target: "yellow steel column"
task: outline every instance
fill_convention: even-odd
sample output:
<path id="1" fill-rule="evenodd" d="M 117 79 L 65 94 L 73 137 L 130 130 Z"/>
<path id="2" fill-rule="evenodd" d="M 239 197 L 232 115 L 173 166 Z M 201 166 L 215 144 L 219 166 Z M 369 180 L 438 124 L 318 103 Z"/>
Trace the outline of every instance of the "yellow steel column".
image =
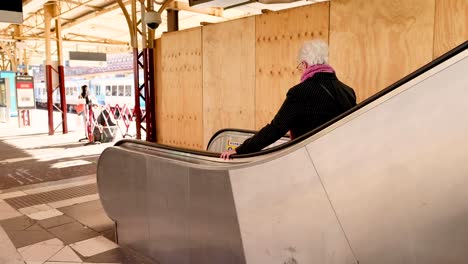
<path id="1" fill-rule="evenodd" d="M 65 92 L 65 81 L 63 61 L 62 35 L 61 34 L 61 18 L 56 16 L 55 21 L 56 42 L 57 46 L 58 66 L 59 85 L 60 95 L 60 102 L 62 114 L 62 130 L 63 134 L 68 133 L 67 116 L 67 106 Z"/>
<path id="2" fill-rule="evenodd" d="M 45 56 L 46 54 L 45 62 L 46 60 L 45 67 L 45 76 L 47 92 L 47 98 L 48 120 L 48 125 L 49 135 L 54 135 L 53 118 L 53 97 L 52 92 L 53 94 L 52 83 L 52 72 L 51 47 L 51 43 L 50 39 L 51 35 L 51 20 L 52 16 L 51 11 L 51 3 L 46 3 L 44 6 L 44 22 L 45 28 L 44 32 L 45 44 Z"/>

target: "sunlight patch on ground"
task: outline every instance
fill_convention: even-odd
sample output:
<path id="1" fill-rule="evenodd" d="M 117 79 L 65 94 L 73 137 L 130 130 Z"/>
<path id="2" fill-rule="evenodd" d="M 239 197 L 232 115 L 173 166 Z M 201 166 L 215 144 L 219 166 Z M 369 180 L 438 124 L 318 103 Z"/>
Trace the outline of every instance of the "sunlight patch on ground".
<path id="1" fill-rule="evenodd" d="M 91 164 L 91 162 L 83 160 L 74 160 L 72 161 L 60 162 L 52 164 L 51 167 L 52 168 L 64 168 L 78 166 L 84 165 Z"/>

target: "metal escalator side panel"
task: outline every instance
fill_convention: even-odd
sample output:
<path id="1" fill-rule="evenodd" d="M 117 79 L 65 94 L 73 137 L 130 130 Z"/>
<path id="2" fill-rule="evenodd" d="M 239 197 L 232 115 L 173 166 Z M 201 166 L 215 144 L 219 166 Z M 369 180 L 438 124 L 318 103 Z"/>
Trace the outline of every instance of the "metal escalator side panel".
<path id="1" fill-rule="evenodd" d="M 304 147 L 294 152 L 271 161 L 246 168 L 230 170 L 231 181 L 247 263 L 316 263 L 331 264 L 358 263 L 355 258 L 331 206 L 323 187 L 305 148 Z"/>
<path id="2" fill-rule="evenodd" d="M 309 152 L 345 231 L 360 263 L 405 263 L 409 264 L 468 263 L 468 191 L 468 164 L 467 160 L 468 140 L 468 59 L 466 51 L 445 64 L 446 68 L 435 69 L 414 82 L 400 93 L 324 135 L 307 146 Z"/>
<path id="3" fill-rule="evenodd" d="M 190 227 L 191 255 L 191 263 L 213 263 L 242 264 L 246 263 L 232 189 L 228 171 L 224 170 L 214 171 L 216 170 L 190 169 Z"/>
<path id="4" fill-rule="evenodd" d="M 105 211 L 110 218 L 116 222 L 118 241 L 121 246 L 129 247 L 140 252 L 144 252 L 148 250 L 149 232 L 149 220 L 146 216 L 147 204 L 148 203 L 146 194 L 148 186 L 146 169 L 147 157 L 143 156 L 136 152 L 129 151 L 121 148 L 111 147 L 105 150 L 101 155 L 98 163 L 97 176 L 97 183 L 101 202 Z"/>
<path id="5" fill-rule="evenodd" d="M 169 161 L 162 157 L 147 155 L 126 149 L 113 147 L 103 153 L 105 157 L 100 159 L 98 171 L 98 185 L 104 208 L 111 218 L 117 222 L 117 229 L 120 245 L 129 247 L 153 259 L 159 263 L 223 263 L 231 264 L 245 263 L 244 255 L 232 192 L 227 170 L 207 170 L 195 168 L 189 168 L 182 163 Z"/>
<path id="6" fill-rule="evenodd" d="M 166 163 L 154 157 L 149 157 L 146 165 L 148 186 L 145 192 L 148 208 L 140 217 L 147 218 L 149 223 L 148 231 L 150 239 L 147 242 L 146 248 L 142 246 L 145 254 L 155 259 L 160 263 L 190 263 L 190 251 L 191 247 L 190 240 L 190 183 L 189 168 L 180 166 L 172 163 Z"/>
<path id="7" fill-rule="evenodd" d="M 142 205 L 141 200 L 141 196 L 138 190 L 146 186 L 146 182 L 140 182 L 146 179 L 145 175 L 146 173 L 145 167 L 146 163 L 146 158 L 139 153 L 125 150 L 117 147 L 109 147 L 104 150 L 99 159 L 97 170 L 97 184 L 101 202 L 106 212 L 111 219 L 116 220 L 133 213 L 128 210 L 135 210 Z"/>

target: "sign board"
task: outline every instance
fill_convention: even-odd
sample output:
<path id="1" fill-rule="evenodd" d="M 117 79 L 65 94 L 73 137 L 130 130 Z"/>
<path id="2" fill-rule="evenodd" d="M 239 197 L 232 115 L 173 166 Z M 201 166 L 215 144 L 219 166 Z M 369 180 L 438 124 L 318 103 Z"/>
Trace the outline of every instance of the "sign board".
<path id="1" fill-rule="evenodd" d="M 34 109 L 35 107 L 34 86 L 33 76 L 16 76 L 16 85 L 17 101 L 17 105 L 18 109 Z"/>
<path id="2" fill-rule="evenodd" d="M 242 142 L 236 141 L 234 141 L 230 139 L 228 139 L 227 142 L 226 146 L 226 150 L 231 150 L 235 149 L 242 144 Z"/>
<path id="3" fill-rule="evenodd" d="M 90 52 L 86 52 L 70 51 L 69 54 L 69 59 L 72 60 L 77 60 L 96 61 L 101 61 L 106 62 L 107 60 L 107 54 L 105 53 Z"/>
<path id="4" fill-rule="evenodd" d="M 66 66 L 77 67 L 103 67 L 107 65 L 107 53 L 89 52 L 69 51 L 69 60 L 65 62 Z"/>
<path id="5" fill-rule="evenodd" d="M 212 1 L 213 0 L 189 0 L 189 6 L 199 5 L 200 4 Z"/>
<path id="6" fill-rule="evenodd" d="M 0 6 L 0 22 L 14 23 L 19 24 L 23 23 L 23 11 L 22 0 L 10 0 L 6 1 L 4 0 Z"/>

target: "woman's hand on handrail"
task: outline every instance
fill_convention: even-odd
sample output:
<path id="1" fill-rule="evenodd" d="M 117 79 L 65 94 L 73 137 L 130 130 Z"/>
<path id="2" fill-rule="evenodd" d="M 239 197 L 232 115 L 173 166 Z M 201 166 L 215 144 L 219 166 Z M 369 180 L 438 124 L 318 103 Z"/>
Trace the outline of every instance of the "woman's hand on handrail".
<path id="1" fill-rule="evenodd" d="M 221 153 L 220 158 L 221 158 L 225 160 L 230 159 L 230 156 L 234 154 L 236 154 L 236 150 L 234 149 L 230 149 Z"/>

